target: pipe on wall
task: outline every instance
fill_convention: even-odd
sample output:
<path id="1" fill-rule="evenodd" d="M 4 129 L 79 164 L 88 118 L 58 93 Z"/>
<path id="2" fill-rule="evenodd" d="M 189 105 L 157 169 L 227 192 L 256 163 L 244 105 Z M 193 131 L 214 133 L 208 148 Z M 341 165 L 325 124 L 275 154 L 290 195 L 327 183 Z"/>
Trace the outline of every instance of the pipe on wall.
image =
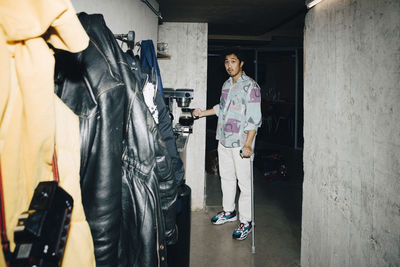
<path id="1" fill-rule="evenodd" d="M 162 17 L 160 12 L 155 9 L 148 0 L 140 0 L 144 3 L 152 10 L 155 15 L 157 15 L 157 17 L 161 20 L 164 18 Z"/>

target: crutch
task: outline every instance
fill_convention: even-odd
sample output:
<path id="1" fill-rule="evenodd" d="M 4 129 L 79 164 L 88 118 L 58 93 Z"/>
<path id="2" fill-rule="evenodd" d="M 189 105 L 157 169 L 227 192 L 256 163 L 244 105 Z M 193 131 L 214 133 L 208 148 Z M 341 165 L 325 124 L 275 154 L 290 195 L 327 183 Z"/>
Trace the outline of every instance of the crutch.
<path id="1" fill-rule="evenodd" d="M 255 231 L 254 212 L 254 193 L 253 170 L 253 165 L 255 153 L 253 152 L 254 153 L 250 156 L 250 160 L 251 178 L 251 208 L 252 232 L 252 242 L 251 253 L 255 254 Z M 244 153 L 242 152 L 244 151 L 240 150 L 240 154 Z"/>
<path id="2" fill-rule="evenodd" d="M 252 226 L 252 242 L 251 253 L 255 254 L 255 229 L 254 212 L 254 184 L 253 177 L 254 179 L 253 172 L 253 166 L 254 158 L 255 154 L 253 153 L 254 154 L 250 157 L 251 169 L 251 202 Z"/>

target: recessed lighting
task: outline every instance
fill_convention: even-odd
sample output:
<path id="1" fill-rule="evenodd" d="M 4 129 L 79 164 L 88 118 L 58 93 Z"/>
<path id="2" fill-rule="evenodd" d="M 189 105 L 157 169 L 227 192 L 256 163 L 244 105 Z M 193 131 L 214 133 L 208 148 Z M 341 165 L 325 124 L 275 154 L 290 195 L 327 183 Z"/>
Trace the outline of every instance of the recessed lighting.
<path id="1" fill-rule="evenodd" d="M 306 0 L 307 9 L 308 8 L 310 9 L 311 8 L 322 1 L 323 0 Z"/>

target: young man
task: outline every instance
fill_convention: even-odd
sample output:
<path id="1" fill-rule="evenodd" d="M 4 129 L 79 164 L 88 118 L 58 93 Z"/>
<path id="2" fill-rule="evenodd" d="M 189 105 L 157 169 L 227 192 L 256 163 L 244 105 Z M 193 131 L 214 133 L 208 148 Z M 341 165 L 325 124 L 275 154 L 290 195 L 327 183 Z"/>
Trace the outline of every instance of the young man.
<path id="1" fill-rule="evenodd" d="M 233 51 L 225 53 L 225 69 L 230 77 L 223 85 L 219 104 L 208 110 L 203 110 L 196 108 L 193 112 L 194 116 L 202 117 L 206 116 L 217 115 L 218 119 L 216 139 L 219 140 L 218 147 L 219 168 L 221 180 L 221 186 L 223 198 L 223 210 L 211 219 L 212 224 L 218 225 L 237 220 L 235 205 L 235 201 L 237 181 L 241 192 L 239 199 L 239 207 L 238 207 L 240 222 L 238 228 L 233 231 L 233 239 L 240 240 L 244 240 L 252 230 L 251 197 L 251 163 L 250 158 L 253 154 L 255 139 L 257 128 L 261 126 L 262 119 L 261 110 L 261 99 L 260 88 L 256 82 L 244 73 L 243 68 L 244 62 L 239 52 Z"/>

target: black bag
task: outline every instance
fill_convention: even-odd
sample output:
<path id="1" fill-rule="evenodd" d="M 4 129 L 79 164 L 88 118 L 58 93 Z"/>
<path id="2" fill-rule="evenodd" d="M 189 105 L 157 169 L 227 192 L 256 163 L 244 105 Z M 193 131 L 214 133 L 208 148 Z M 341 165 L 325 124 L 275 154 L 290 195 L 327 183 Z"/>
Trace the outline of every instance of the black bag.
<path id="1" fill-rule="evenodd" d="M 73 200 L 71 196 L 59 186 L 57 182 L 53 181 L 49 182 L 40 182 L 36 188 L 28 210 L 22 213 L 19 217 L 17 226 L 14 232 L 14 239 L 16 246 L 11 261 L 11 266 L 33 266 L 42 267 L 59 266 L 63 255 L 70 223 L 73 204 Z"/>

